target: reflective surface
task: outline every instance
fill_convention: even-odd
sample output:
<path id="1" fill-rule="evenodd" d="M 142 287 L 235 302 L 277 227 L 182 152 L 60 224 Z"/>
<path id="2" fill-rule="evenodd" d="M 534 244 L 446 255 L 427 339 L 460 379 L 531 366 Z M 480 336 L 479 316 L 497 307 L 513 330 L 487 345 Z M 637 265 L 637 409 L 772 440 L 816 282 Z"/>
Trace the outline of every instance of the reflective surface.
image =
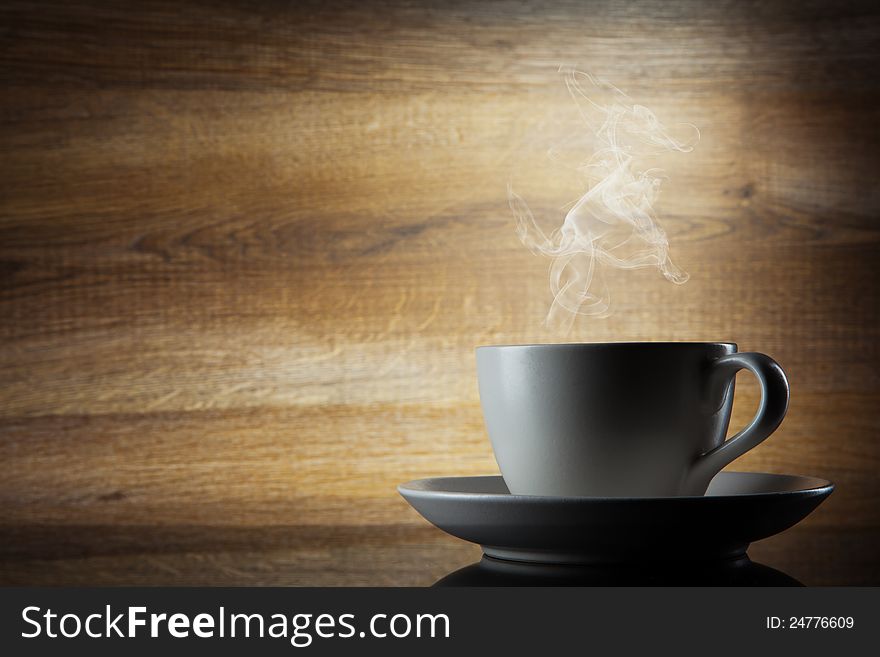
<path id="1" fill-rule="evenodd" d="M 588 566 L 575 566 L 536 564 L 500 560 L 485 556 L 480 561 L 450 573 L 436 582 L 435 586 L 445 587 L 454 586 L 804 586 L 798 580 L 779 570 L 752 561 L 746 556 L 740 558 L 713 562 L 685 564 L 644 564 Z"/>

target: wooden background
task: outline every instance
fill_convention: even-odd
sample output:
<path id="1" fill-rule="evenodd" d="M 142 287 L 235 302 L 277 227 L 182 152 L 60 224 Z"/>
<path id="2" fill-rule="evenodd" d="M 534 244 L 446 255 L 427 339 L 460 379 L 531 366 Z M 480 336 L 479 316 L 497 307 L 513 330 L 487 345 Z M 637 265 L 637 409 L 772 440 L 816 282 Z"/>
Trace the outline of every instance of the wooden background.
<path id="1" fill-rule="evenodd" d="M 6 583 L 426 583 L 479 554 L 427 526 L 395 493 L 397 482 L 433 475 L 496 472 L 478 406 L 473 348 L 490 343 L 627 340 L 729 340 L 776 357 L 790 376 L 793 403 L 777 435 L 735 464 L 735 468 L 820 475 L 839 484 L 834 496 L 799 528 L 753 547 L 752 555 L 814 583 L 880 583 L 878 485 L 880 197 L 880 7 L 871 2 L 455 2 L 409 3 L 161 2 L 3 2 L 0 12 L 0 282 L 0 580 Z M 692 275 L 680 288 L 649 271 L 614 274 L 614 316 L 579 321 L 569 337 L 545 329 L 548 261 L 527 252 L 516 237 L 504 190 L 512 177 L 548 227 L 575 193 L 564 177 L 545 166 L 547 148 L 576 118 L 556 69 L 562 62 L 603 75 L 669 122 L 690 121 L 703 131 L 698 149 L 663 163 L 670 177 L 658 206 L 674 260 Z M 742 375 L 734 424 L 745 423 L 757 404 L 755 384 Z"/>

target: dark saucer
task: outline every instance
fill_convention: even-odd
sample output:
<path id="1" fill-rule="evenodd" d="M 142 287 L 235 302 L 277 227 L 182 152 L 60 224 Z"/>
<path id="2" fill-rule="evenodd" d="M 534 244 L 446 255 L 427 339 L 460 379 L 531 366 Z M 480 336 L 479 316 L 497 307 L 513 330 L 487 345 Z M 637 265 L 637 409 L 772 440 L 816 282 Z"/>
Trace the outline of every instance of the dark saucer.
<path id="1" fill-rule="evenodd" d="M 434 587 L 527 586 L 766 586 L 789 587 L 804 586 L 801 582 L 778 570 L 752 561 L 746 556 L 717 561 L 685 563 L 674 561 L 664 563 L 584 565 L 543 564 L 500 560 L 484 556 L 481 561 L 452 572 L 436 582 Z"/>
<path id="2" fill-rule="evenodd" d="M 399 485 L 399 493 L 428 521 L 453 536 L 481 545 L 485 555 L 506 560 L 561 564 L 584 564 L 680 562 L 730 559 L 743 556 L 750 543 L 783 532 L 807 516 L 833 491 L 833 483 L 813 477 L 757 473 L 723 472 L 715 477 L 704 497 L 635 498 L 548 497 L 511 495 L 500 476 L 431 478 Z"/>

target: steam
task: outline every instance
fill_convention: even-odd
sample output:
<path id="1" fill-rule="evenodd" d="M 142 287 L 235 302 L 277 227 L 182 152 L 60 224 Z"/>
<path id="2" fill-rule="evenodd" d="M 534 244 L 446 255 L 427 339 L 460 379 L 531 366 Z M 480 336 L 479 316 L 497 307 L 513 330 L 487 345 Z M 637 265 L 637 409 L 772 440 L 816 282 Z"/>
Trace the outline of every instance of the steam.
<path id="1" fill-rule="evenodd" d="M 577 315 L 605 317 L 611 313 L 611 300 L 604 274 L 605 267 L 628 269 L 655 267 L 671 282 L 683 285 L 689 276 L 673 264 L 669 257 L 667 236 L 658 223 L 653 207 L 664 177 L 658 168 L 644 168 L 651 156 L 667 152 L 690 152 L 700 137 L 696 126 L 684 124 L 693 134 L 690 140 L 678 141 L 648 108 L 634 103 L 627 95 L 609 83 L 583 72 L 561 68 L 565 83 L 596 146 L 593 154 L 575 168 L 588 188 L 566 214 L 562 225 L 548 237 L 538 225 L 526 202 L 508 186 L 509 203 L 515 217 L 518 237 L 533 253 L 551 257 L 550 286 L 554 298 L 545 322 L 568 331 Z"/>

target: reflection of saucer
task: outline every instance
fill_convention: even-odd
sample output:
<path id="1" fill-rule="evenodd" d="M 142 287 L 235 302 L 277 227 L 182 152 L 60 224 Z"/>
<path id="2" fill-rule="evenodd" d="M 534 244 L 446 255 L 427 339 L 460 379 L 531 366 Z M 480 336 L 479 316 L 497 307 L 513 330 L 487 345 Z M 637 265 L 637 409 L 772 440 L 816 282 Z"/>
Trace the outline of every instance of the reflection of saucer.
<path id="1" fill-rule="evenodd" d="M 834 490 L 830 482 L 812 477 L 756 473 L 722 472 L 714 478 L 704 497 L 630 498 L 555 497 L 510 495 L 500 476 L 432 478 L 399 485 L 398 491 L 421 515 L 448 534 L 481 545 L 486 556 L 517 561 L 576 564 L 595 563 L 704 560 L 743 555 L 750 543 L 784 531 L 806 517 Z"/>
<path id="2" fill-rule="evenodd" d="M 447 575 L 435 583 L 435 587 L 500 586 L 733 586 L 767 586 L 786 587 L 803 586 L 799 581 L 780 571 L 765 565 L 753 562 L 746 556 L 715 561 L 683 562 L 578 565 L 535 563 L 505 561 L 484 556 L 480 562 L 467 566 Z"/>

